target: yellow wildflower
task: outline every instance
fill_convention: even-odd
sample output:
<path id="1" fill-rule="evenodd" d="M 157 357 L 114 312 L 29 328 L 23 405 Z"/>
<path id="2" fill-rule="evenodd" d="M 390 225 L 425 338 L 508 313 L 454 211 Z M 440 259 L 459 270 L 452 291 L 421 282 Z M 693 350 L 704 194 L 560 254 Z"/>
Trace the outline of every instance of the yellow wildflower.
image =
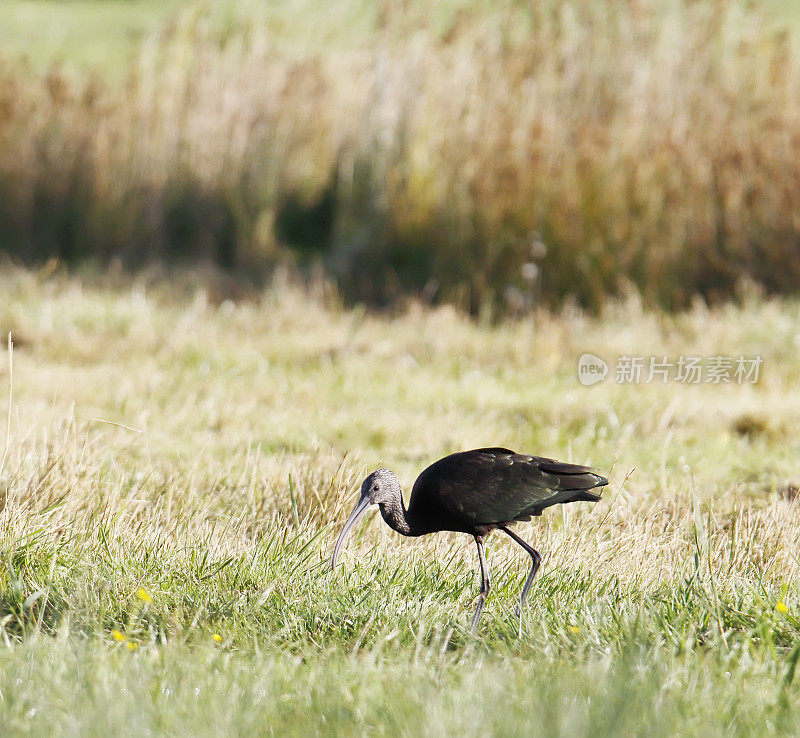
<path id="1" fill-rule="evenodd" d="M 114 629 L 111 634 L 115 641 L 122 642 L 126 640 L 126 639 L 125 635 L 118 630 Z"/>
<path id="2" fill-rule="evenodd" d="M 784 602 L 779 600 L 776 604 L 776 609 L 779 613 L 784 614 L 788 613 L 788 609 Z"/>
<path id="3" fill-rule="evenodd" d="M 132 651 L 137 649 L 138 648 L 138 644 L 128 641 L 126 645 L 127 645 L 128 649 Z"/>
<path id="4" fill-rule="evenodd" d="M 143 588 L 139 588 L 136 593 L 137 598 L 143 602 L 147 603 L 151 602 L 152 598 L 149 592 Z"/>
<path id="5" fill-rule="evenodd" d="M 570 632 L 576 634 L 580 632 L 580 628 L 577 626 L 572 625 L 568 628 Z"/>
<path id="6" fill-rule="evenodd" d="M 218 633 L 214 633 L 211 638 L 217 643 L 221 643 L 223 639 L 222 640 L 222 636 Z"/>

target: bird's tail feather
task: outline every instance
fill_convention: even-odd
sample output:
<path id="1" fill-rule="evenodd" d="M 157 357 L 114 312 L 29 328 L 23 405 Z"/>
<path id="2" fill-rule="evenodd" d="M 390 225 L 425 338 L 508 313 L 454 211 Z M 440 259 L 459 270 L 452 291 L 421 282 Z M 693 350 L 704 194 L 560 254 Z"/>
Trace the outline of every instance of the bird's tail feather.
<path id="1" fill-rule="evenodd" d="M 541 470 L 557 478 L 559 490 L 585 490 L 606 485 L 608 480 L 592 471 L 590 467 L 562 462 L 549 459 L 540 459 L 538 465 Z"/>
<path id="2" fill-rule="evenodd" d="M 582 490 L 573 495 L 569 498 L 569 502 L 585 501 L 590 502 L 596 502 L 601 500 L 601 494 L 591 492 L 586 490 Z"/>
<path id="3" fill-rule="evenodd" d="M 584 501 L 589 502 L 599 502 L 602 497 L 600 492 L 589 491 L 609 484 L 606 478 L 594 473 L 587 467 L 555 462 L 547 471 L 558 479 L 558 490 L 560 494 L 555 495 L 548 503 L 538 508 L 536 514 L 541 514 L 541 510 L 553 505 Z"/>
<path id="4" fill-rule="evenodd" d="M 607 485 L 609 480 L 601 476 L 590 472 L 585 473 L 571 474 L 560 473 L 555 475 L 558 480 L 558 490 L 586 490 Z"/>
<path id="5" fill-rule="evenodd" d="M 580 487 L 576 488 L 562 487 L 559 494 L 554 495 L 545 504 L 539 505 L 529 510 L 525 511 L 525 514 L 540 515 L 543 510 L 557 504 L 564 504 L 583 501 L 590 502 L 597 502 L 601 500 L 601 494 L 589 491 L 589 489 Z M 591 483 L 591 488 L 595 488 L 607 484 L 607 480 L 599 475 L 594 475 L 597 481 Z"/>

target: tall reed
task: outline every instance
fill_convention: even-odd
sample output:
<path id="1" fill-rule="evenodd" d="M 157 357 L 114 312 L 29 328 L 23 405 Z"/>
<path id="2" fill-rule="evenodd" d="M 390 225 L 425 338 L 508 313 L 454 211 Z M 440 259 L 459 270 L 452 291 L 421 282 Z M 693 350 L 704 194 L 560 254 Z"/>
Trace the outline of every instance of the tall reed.
<path id="1" fill-rule="evenodd" d="M 731 297 L 744 281 L 774 292 L 794 292 L 800 278 L 800 220 L 800 80 L 796 37 L 767 23 L 754 6 L 705 0 L 690 3 L 616 0 L 589 4 L 570 0 L 518 3 L 493 11 L 476 2 L 438 3 L 430 13 L 420 4 L 388 0 L 373 14 L 352 4 L 335 11 L 307 3 L 298 14 L 250 3 L 186 10 L 144 43 L 126 84 L 113 88 L 96 79 L 73 79 L 57 68 L 41 78 L 13 61 L 0 64 L 0 248 L 25 260 L 119 257 L 133 265 L 156 259 L 214 261 L 224 267 L 263 273 L 279 260 L 321 261 L 350 298 L 384 303 L 409 292 L 458 303 L 476 312 L 485 306 L 515 309 L 572 298 L 599 308 L 606 296 L 634 287 L 651 302 L 681 308 L 699 294 L 713 300 Z M 330 28 L 318 45 L 301 41 L 306 21 Z M 357 21 L 368 31 L 353 35 L 346 28 Z"/>

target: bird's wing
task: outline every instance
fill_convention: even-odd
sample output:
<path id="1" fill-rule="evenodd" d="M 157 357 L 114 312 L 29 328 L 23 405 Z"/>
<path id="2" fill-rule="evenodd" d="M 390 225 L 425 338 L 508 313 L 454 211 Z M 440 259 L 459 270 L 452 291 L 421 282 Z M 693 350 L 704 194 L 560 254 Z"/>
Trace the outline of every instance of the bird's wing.
<path id="1" fill-rule="evenodd" d="M 413 487 L 409 507 L 438 509 L 441 515 L 481 524 L 502 523 L 538 514 L 545 508 L 557 503 L 581 500 L 599 500 L 599 496 L 587 490 L 607 484 L 607 480 L 593 472 L 590 467 L 560 462 L 552 459 L 521 454 L 502 448 L 487 448 L 453 454 L 438 461 L 422 472 Z"/>

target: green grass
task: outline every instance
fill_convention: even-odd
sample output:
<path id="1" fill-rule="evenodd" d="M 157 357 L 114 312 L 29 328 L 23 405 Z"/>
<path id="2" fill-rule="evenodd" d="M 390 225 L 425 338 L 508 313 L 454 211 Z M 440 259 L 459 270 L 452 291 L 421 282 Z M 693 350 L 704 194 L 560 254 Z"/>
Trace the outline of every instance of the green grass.
<path id="1" fill-rule="evenodd" d="M 80 76 L 93 72 L 115 84 L 129 73 L 134 59 L 145 41 L 172 25 L 181 11 L 196 8 L 199 14 L 207 9 L 218 24 L 235 26 L 237 17 L 250 11 L 275 24 L 275 46 L 281 48 L 318 48 L 322 45 L 351 47 L 363 43 L 364 34 L 374 32 L 374 9 L 367 3 L 356 0 L 343 4 L 334 12 L 316 0 L 288 1 L 260 3 L 249 0 L 229 0 L 210 2 L 194 0 L 4 0 L 0 5 L 0 58 L 12 59 L 20 57 L 27 59 L 36 71 L 44 73 L 54 65 L 63 66 Z M 300 23 L 287 22 L 287 16 L 304 20 Z"/>
<path id="2" fill-rule="evenodd" d="M 450 309 L 410 308 L 384 317 L 340 308 L 331 298 L 311 297 L 285 282 L 234 302 L 196 277 L 50 276 L 6 269 L 0 285 L 0 328 L 16 335 L 8 448 L 0 465 L 0 722 L 10 734 L 155 734 L 676 735 L 792 734 L 800 714 L 795 668 L 800 652 L 800 604 L 797 506 L 780 491 L 798 480 L 798 302 L 750 299 L 745 306 L 669 316 L 644 312 L 634 303 L 615 306 L 601 319 L 543 313 L 490 328 L 472 323 Z M 494 586 L 476 636 L 467 632 L 478 584 L 473 546 L 467 536 L 448 534 L 403 540 L 373 517 L 353 535 L 334 574 L 327 569 L 330 550 L 365 471 L 381 463 L 396 469 L 407 491 L 420 468 L 447 451 L 495 443 L 592 464 L 612 479 L 602 503 L 554 510 L 518 531 L 540 549 L 545 559 L 521 622 L 512 615 L 528 560 L 497 534 L 487 542 Z M 576 357 L 588 349 L 609 359 L 625 354 L 763 354 L 763 380 L 754 386 L 579 386 L 575 377 Z M 6 418 L 9 356 L 0 352 L 0 418 Z"/>
<path id="3" fill-rule="evenodd" d="M 0 5 L 0 47 L 4 57 L 26 57 L 36 70 L 45 70 L 54 64 L 63 64 L 79 72 L 94 71 L 115 80 L 127 74 L 135 54 L 143 37 L 164 22 L 174 10 L 186 4 L 186 0 L 4 0 Z"/>
<path id="4" fill-rule="evenodd" d="M 165 25 L 179 10 L 192 6 L 214 8 L 220 18 L 254 6 L 252 0 L 217 0 L 211 4 L 196 0 L 4 0 L 0 5 L 0 47 L 3 58 L 26 57 L 38 71 L 46 70 L 54 64 L 63 64 L 81 73 L 91 71 L 116 81 L 127 73 L 143 39 Z M 294 0 L 292 4 L 285 1 L 267 3 L 259 11 L 278 22 L 276 43 L 345 46 L 357 45 L 364 36 L 375 32 L 375 12 L 372 6 L 359 0 L 341 4 L 337 21 L 332 28 L 328 5 L 315 0 Z M 469 2 L 457 0 L 436 4 L 427 15 L 431 27 L 445 33 L 463 9 L 471 7 Z M 777 21 L 793 23 L 798 20 L 797 4 L 788 0 L 766 0 L 762 4 Z M 288 12 L 303 20 L 301 30 L 285 20 Z"/>

